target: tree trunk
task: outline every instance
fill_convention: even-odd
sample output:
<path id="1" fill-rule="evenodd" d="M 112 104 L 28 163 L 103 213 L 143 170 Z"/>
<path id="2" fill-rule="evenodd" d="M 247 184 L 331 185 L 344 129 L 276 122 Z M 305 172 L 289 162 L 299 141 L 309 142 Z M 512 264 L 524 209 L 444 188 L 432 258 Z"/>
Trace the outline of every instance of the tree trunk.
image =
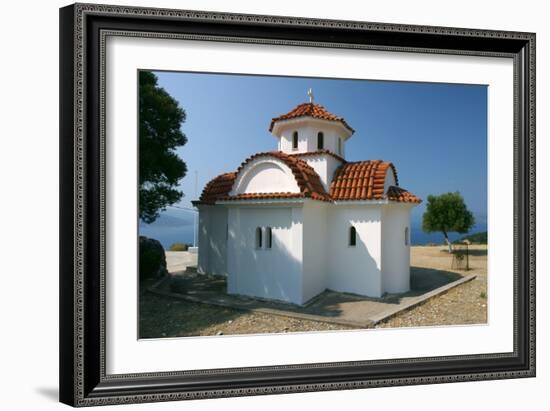
<path id="1" fill-rule="evenodd" d="M 446 232 L 444 232 L 445 241 L 446 241 L 448 248 L 448 252 L 450 253 L 454 252 L 453 251 L 452 243 L 449 241 L 448 236 Z"/>

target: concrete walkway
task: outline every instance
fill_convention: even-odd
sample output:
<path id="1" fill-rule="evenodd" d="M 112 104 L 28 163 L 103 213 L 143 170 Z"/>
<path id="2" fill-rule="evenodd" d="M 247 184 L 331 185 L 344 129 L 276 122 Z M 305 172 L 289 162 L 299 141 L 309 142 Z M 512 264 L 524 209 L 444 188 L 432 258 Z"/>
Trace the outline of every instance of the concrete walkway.
<path id="1" fill-rule="evenodd" d="M 198 254 L 185 251 L 165 251 L 166 260 L 167 264 L 167 269 L 170 274 L 180 274 L 185 272 L 189 268 L 195 268 L 197 265 Z"/>
<path id="2" fill-rule="evenodd" d="M 151 289 L 154 293 L 183 299 L 189 301 L 237 309 L 247 310 L 296 318 L 367 328 L 373 327 L 378 323 L 428 300 L 466 282 L 473 280 L 477 275 L 462 275 L 455 272 L 437 270 L 411 266 L 411 291 L 403 294 L 387 294 L 381 298 L 372 298 L 327 290 L 303 306 L 242 296 L 226 294 L 226 283 L 224 278 L 201 275 L 196 275 L 190 267 L 194 257 L 196 262 L 196 255 L 183 255 L 185 252 L 167 252 L 168 269 L 172 273 L 182 274 L 187 268 L 187 274 L 172 276 Z"/>

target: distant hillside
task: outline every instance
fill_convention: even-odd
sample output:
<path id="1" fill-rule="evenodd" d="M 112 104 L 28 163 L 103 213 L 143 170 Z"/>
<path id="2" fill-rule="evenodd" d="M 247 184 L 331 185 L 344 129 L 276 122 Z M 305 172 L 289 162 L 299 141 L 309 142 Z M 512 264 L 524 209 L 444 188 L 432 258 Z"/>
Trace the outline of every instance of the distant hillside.
<path id="1" fill-rule="evenodd" d="M 159 240 L 165 249 L 169 249 L 172 244 L 177 243 L 183 243 L 192 244 L 194 232 L 194 218 L 193 213 L 173 208 L 169 208 L 161 213 L 160 216 L 153 224 L 145 224 L 140 219 L 139 226 L 139 234 L 151 238 Z"/>
<path id="2" fill-rule="evenodd" d="M 480 232 L 468 235 L 463 237 L 459 240 L 458 240 L 454 242 L 467 240 L 469 241 L 473 244 L 487 244 L 487 231 L 483 231 L 485 232 Z"/>
<path id="3" fill-rule="evenodd" d="M 414 245 L 421 245 L 434 244 L 443 245 L 445 242 L 442 232 L 426 233 L 422 230 L 420 223 L 412 222 L 411 227 L 411 243 Z M 487 232 L 487 225 L 484 219 L 480 218 L 480 220 L 476 215 L 476 224 L 471 230 L 471 232 L 476 233 Z M 463 235 L 453 232 L 449 234 L 450 241 L 454 242 L 461 239 Z"/>

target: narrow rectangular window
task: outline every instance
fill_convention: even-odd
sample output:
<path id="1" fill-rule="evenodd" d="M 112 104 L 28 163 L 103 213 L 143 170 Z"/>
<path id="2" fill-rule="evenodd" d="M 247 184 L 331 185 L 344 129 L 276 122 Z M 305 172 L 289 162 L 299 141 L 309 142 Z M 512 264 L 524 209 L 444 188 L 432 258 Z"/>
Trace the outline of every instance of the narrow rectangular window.
<path id="1" fill-rule="evenodd" d="M 324 134 L 321 132 L 319 132 L 317 136 L 317 148 L 319 149 L 323 149 L 324 147 Z"/>
<path id="2" fill-rule="evenodd" d="M 356 246 L 356 231 L 355 227 L 351 226 L 349 232 L 349 246 Z"/>
<path id="3" fill-rule="evenodd" d="M 256 230 L 256 238 L 255 240 L 256 244 L 256 248 L 261 249 L 262 247 L 262 229 L 261 227 L 257 227 Z"/>
<path id="4" fill-rule="evenodd" d="M 297 149 L 298 147 L 298 133 L 296 130 L 293 134 L 292 141 L 292 147 L 293 149 Z"/>
<path id="5" fill-rule="evenodd" d="M 267 227 L 266 230 L 266 248 L 271 249 L 272 247 L 272 229 L 271 227 Z"/>
<path id="6" fill-rule="evenodd" d="M 404 234 L 405 236 L 405 245 L 408 246 L 410 241 L 409 238 L 409 228 L 407 227 L 406 226 Z"/>

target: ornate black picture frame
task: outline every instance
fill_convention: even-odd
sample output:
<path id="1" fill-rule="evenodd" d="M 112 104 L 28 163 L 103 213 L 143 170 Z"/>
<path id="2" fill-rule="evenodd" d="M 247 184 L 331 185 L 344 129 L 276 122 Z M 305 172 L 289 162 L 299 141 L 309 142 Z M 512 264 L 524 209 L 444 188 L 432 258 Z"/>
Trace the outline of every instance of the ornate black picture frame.
<path id="1" fill-rule="evenodd" d="M 60 401 L 75 406 L 80 406 L 314 391 L 528 377 L 535 377 L 535 34 L 531 33 L 296 18 L 82 4 L 76 4 L 60 9 L 60 251 Z M 514 63 L 514 350 L 510 353 L 502 353 L 395 360 L 378 360 L 296 365 L 287 365 L 195 371 L 191 370 L 125 375 L 108 375 L 105 371 L 105 144 L 104 137 L 105 37 L 111 35 L 162 38 L 190 38 L 233 42 L 361 49 L 512 58 Z"/>

